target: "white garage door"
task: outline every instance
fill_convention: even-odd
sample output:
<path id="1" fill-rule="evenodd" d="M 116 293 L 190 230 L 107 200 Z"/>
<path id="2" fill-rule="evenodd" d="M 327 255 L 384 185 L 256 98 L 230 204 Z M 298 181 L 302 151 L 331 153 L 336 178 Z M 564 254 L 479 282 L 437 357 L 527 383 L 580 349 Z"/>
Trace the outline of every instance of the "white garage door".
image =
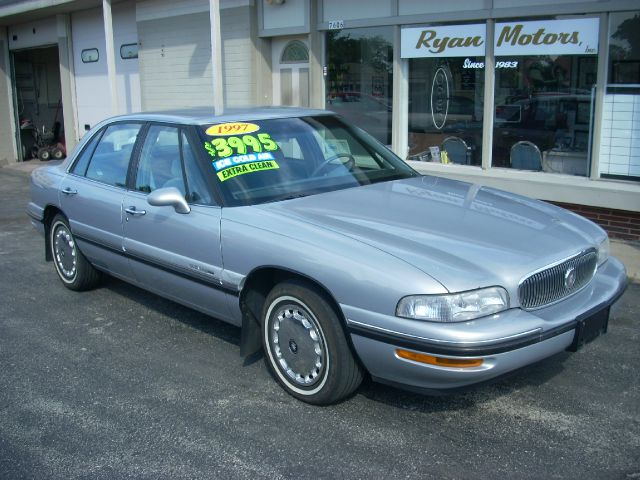
<path id="1" fill-rule="evenodd" d="M 91 126 L 111 115 L 111 102 L 106 59 L 106 47 L 102 9 L 92 9 L 74 13 L 72 17 L 72 33 L 76 90 L 76 103 L 79 136 L 83 135 L 87 126 Z M 138 42 L 135 15 L 135 2 L 123 2 L 113 5 L 112 9 L 114 36 L 114 45 L 116 60 L 117 86 L 119 101 L 119 114 L 141 111 L 140 87 L 138 61 L 135 55 Z"/>
<path id="2" fill-rule="evenodd" d="M 140 68 L 143 108 L 147 110 L 158 110 L 199 106 L 213 105 L 213 91 L 210 24 L 208 12 L 142 20 L 139 10 L 138 29 L 140 40 Z"/>

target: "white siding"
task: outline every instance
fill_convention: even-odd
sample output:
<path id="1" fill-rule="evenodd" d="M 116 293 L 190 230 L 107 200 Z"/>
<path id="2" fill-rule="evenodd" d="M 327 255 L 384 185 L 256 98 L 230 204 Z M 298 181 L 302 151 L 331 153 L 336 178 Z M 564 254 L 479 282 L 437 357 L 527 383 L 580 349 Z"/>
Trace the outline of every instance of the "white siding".
<path id="1" fill-rule="evenodd" d="M 399 15 L 425 14 L 430 13 L 437 13 L 472 10 L 477 10 L 491 8 L 492 4 L 491 0 L 459 0 L 448 2 L 445 9 L 443 11 L 443 4 L 439 2 L 435 2 L 422 0 L 399 0 Z"/>
<path id="2" fill-rule="evenodd" d="M 545 5 L 554 5 L 570 3 L 585 3 L 590 1 L 595 2 L 600 0 L 563 0 L 562 2 L 558 2 L 558 0 L 493 0 L 493 8 L 505 8 L 518 7 L 533 6 L 535 7 Z"/>
<path id="3" fill-rule="evenodd" d="M 324 0 L 323 7 L 324 22 L 335 20 L 356 20 L 370 18 L 387 17 L 392 15 L 392 0 Z"/>
<path id="4" fill-rule="evenodd" d="M 255 103 L 256 82 L 257 74 L 255 70 L 256 59 L 251 37 L 251 17 L 253 13 L 248 6 L 243 8 L 235 8 L 221 11 L 221 21 L 223 52 L 223 63 L 225 98 L 225 104 L 232 107 L 239 106 L 248 106 Z M 267 71 L 262 74 L 269 74 Z"/>
<path id="5" fill-rule="evenodd" d="M 177 17 L 182 15 L 186 15 L 203 12 L 209 12 L 209 0 L 143 0 L 136 3 L 136 21 L 139 22 L 154 20 L 171 17 Z"/>
<path id="6" fill-rule="evenodd" d="M 58 39 L 57 25 L 55 17 L 49 19 L 34 21 L 9 27 L 9 48 L 13 50 L 48 45 L 57 45 Z"/>
<path id="7" fill-rule="evenodd" d="M 191 14 L 138 22 L 138 32 L 141 46 L 139 54 L 140 76 L 142 95 L 142 106 L 144 110 L 159 110 L 208 105 L 213 105 L 213 84 L 211 54 L 211 41 L 209 15 Z"/>
<path id="8" fill-rule="evenodd" d="M 289 0 L 284 3 L 280 4 L 273 3 L 270 5 L 263 0 L 259 0 L 263 2 L 263 29 L 270 29 L 300 27 L 304 27 L 306 23 L 306 4 L 308 0 Z"/>
<path id="9" fill-rule="evenodd" d="M 0 38 L 0 167 L 4 164 L 16 162 L 12 126 L 14 122 L 10 105 L 12 98 L 9 87 L 10 83 L 10 78 L 8 66 L 9 65 L 8 58 L 7 46 L 4 41 Z M 4 28 L 0 28 L 0 35 L 5 33 Z"/>
<path id="10" fill-rule="evenodd" d="M 91 126 L 111 115 L 111 101 L 106 60 L 106 46 L 102 10 L 99 8 L 77 12 L 72 15 L 72 31 L 76 92 L 76 102 L 79 137 L 85 133 L 85 125 Z M 120 113 L 128 113 L 141 110 L 140 89 L 138 69 L 138 61 L 134 59 L 123 60 L 120 56 L 120 46 L 124 44 L 137 43 L 134 3 L 124 2 L 113 5 L 112 9 L 116 63 L 117 87 Z M 83 63 L 81 59 L 82 49 L 98 48 L 99 54 L 99 61 L 94 63 Z"/>

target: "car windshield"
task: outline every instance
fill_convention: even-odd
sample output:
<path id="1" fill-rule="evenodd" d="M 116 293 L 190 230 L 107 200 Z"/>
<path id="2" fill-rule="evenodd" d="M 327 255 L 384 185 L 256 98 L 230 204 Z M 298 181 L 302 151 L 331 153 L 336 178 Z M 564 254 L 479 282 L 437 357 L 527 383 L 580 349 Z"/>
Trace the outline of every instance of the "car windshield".
<path id="1" fill-rule="evenodd" d="M 200 131 L 203 143 L 202 147 L 211 161 L 211 171 L 225 198 L 225 204 L 231 206 L 248 205 L 283 200 L 335 190 L 416 176 L 417 173 L 369 135 L 346 124 L 337 117 L 330 115 L 320 115 L 312 117 L 283 118 L 246 122 L 231 122 L 207 125 L 203 125 Z"/>

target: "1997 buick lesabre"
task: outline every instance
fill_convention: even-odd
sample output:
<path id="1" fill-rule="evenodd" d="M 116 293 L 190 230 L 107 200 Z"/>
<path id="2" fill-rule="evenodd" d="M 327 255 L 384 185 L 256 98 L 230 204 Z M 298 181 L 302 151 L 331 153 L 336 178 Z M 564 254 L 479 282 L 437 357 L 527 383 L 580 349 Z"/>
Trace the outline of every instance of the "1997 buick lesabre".
<path id="1" fill-rule="evenodd" d="M 248 354 L 264 348 L 266 360 L 283 389 L 310 404 L 330 404 L 353 393 L 367 372 L 376 380 L 424 392 L 450 390 L 484 381 L 568 349 L 574 350 L 607 330 L 610 308 L 627 286 L 624 266 L 609 254 L 607 233 L 590 221 L 555 206 L 494 189 L 430 176 L 421 176 L 382 145 L 327 111 L 292 109 L 258 109 L 214 115 L 209 110 L 123 115 L 93 127 L 65 163 L 41 167 L 32 173 L 32 199 L 27 208 L 34 226 L 45 236 L 46 258 L 52 260 L 61 282 L 73 291 L 93 288 L 104 272 L 193 308 L 242 327 L 241 354 Z"/>

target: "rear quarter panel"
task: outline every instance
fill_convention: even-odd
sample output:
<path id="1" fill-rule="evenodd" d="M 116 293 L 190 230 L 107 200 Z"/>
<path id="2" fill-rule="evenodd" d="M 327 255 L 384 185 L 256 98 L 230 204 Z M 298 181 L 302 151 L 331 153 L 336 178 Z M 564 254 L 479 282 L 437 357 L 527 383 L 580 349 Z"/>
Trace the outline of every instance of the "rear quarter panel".
<path id="1" fill-rule="evenodd" d="M 27 211 L 31 217 L 42 221 L 44 218 L 44 212 L 47 206 L 51 205 L 59 207 L 59 187 L 61 182 L 65 175 L 63 164 L 49 165 L 35 169 L 31 175 L 31 199 L 27 207 Z"/>

